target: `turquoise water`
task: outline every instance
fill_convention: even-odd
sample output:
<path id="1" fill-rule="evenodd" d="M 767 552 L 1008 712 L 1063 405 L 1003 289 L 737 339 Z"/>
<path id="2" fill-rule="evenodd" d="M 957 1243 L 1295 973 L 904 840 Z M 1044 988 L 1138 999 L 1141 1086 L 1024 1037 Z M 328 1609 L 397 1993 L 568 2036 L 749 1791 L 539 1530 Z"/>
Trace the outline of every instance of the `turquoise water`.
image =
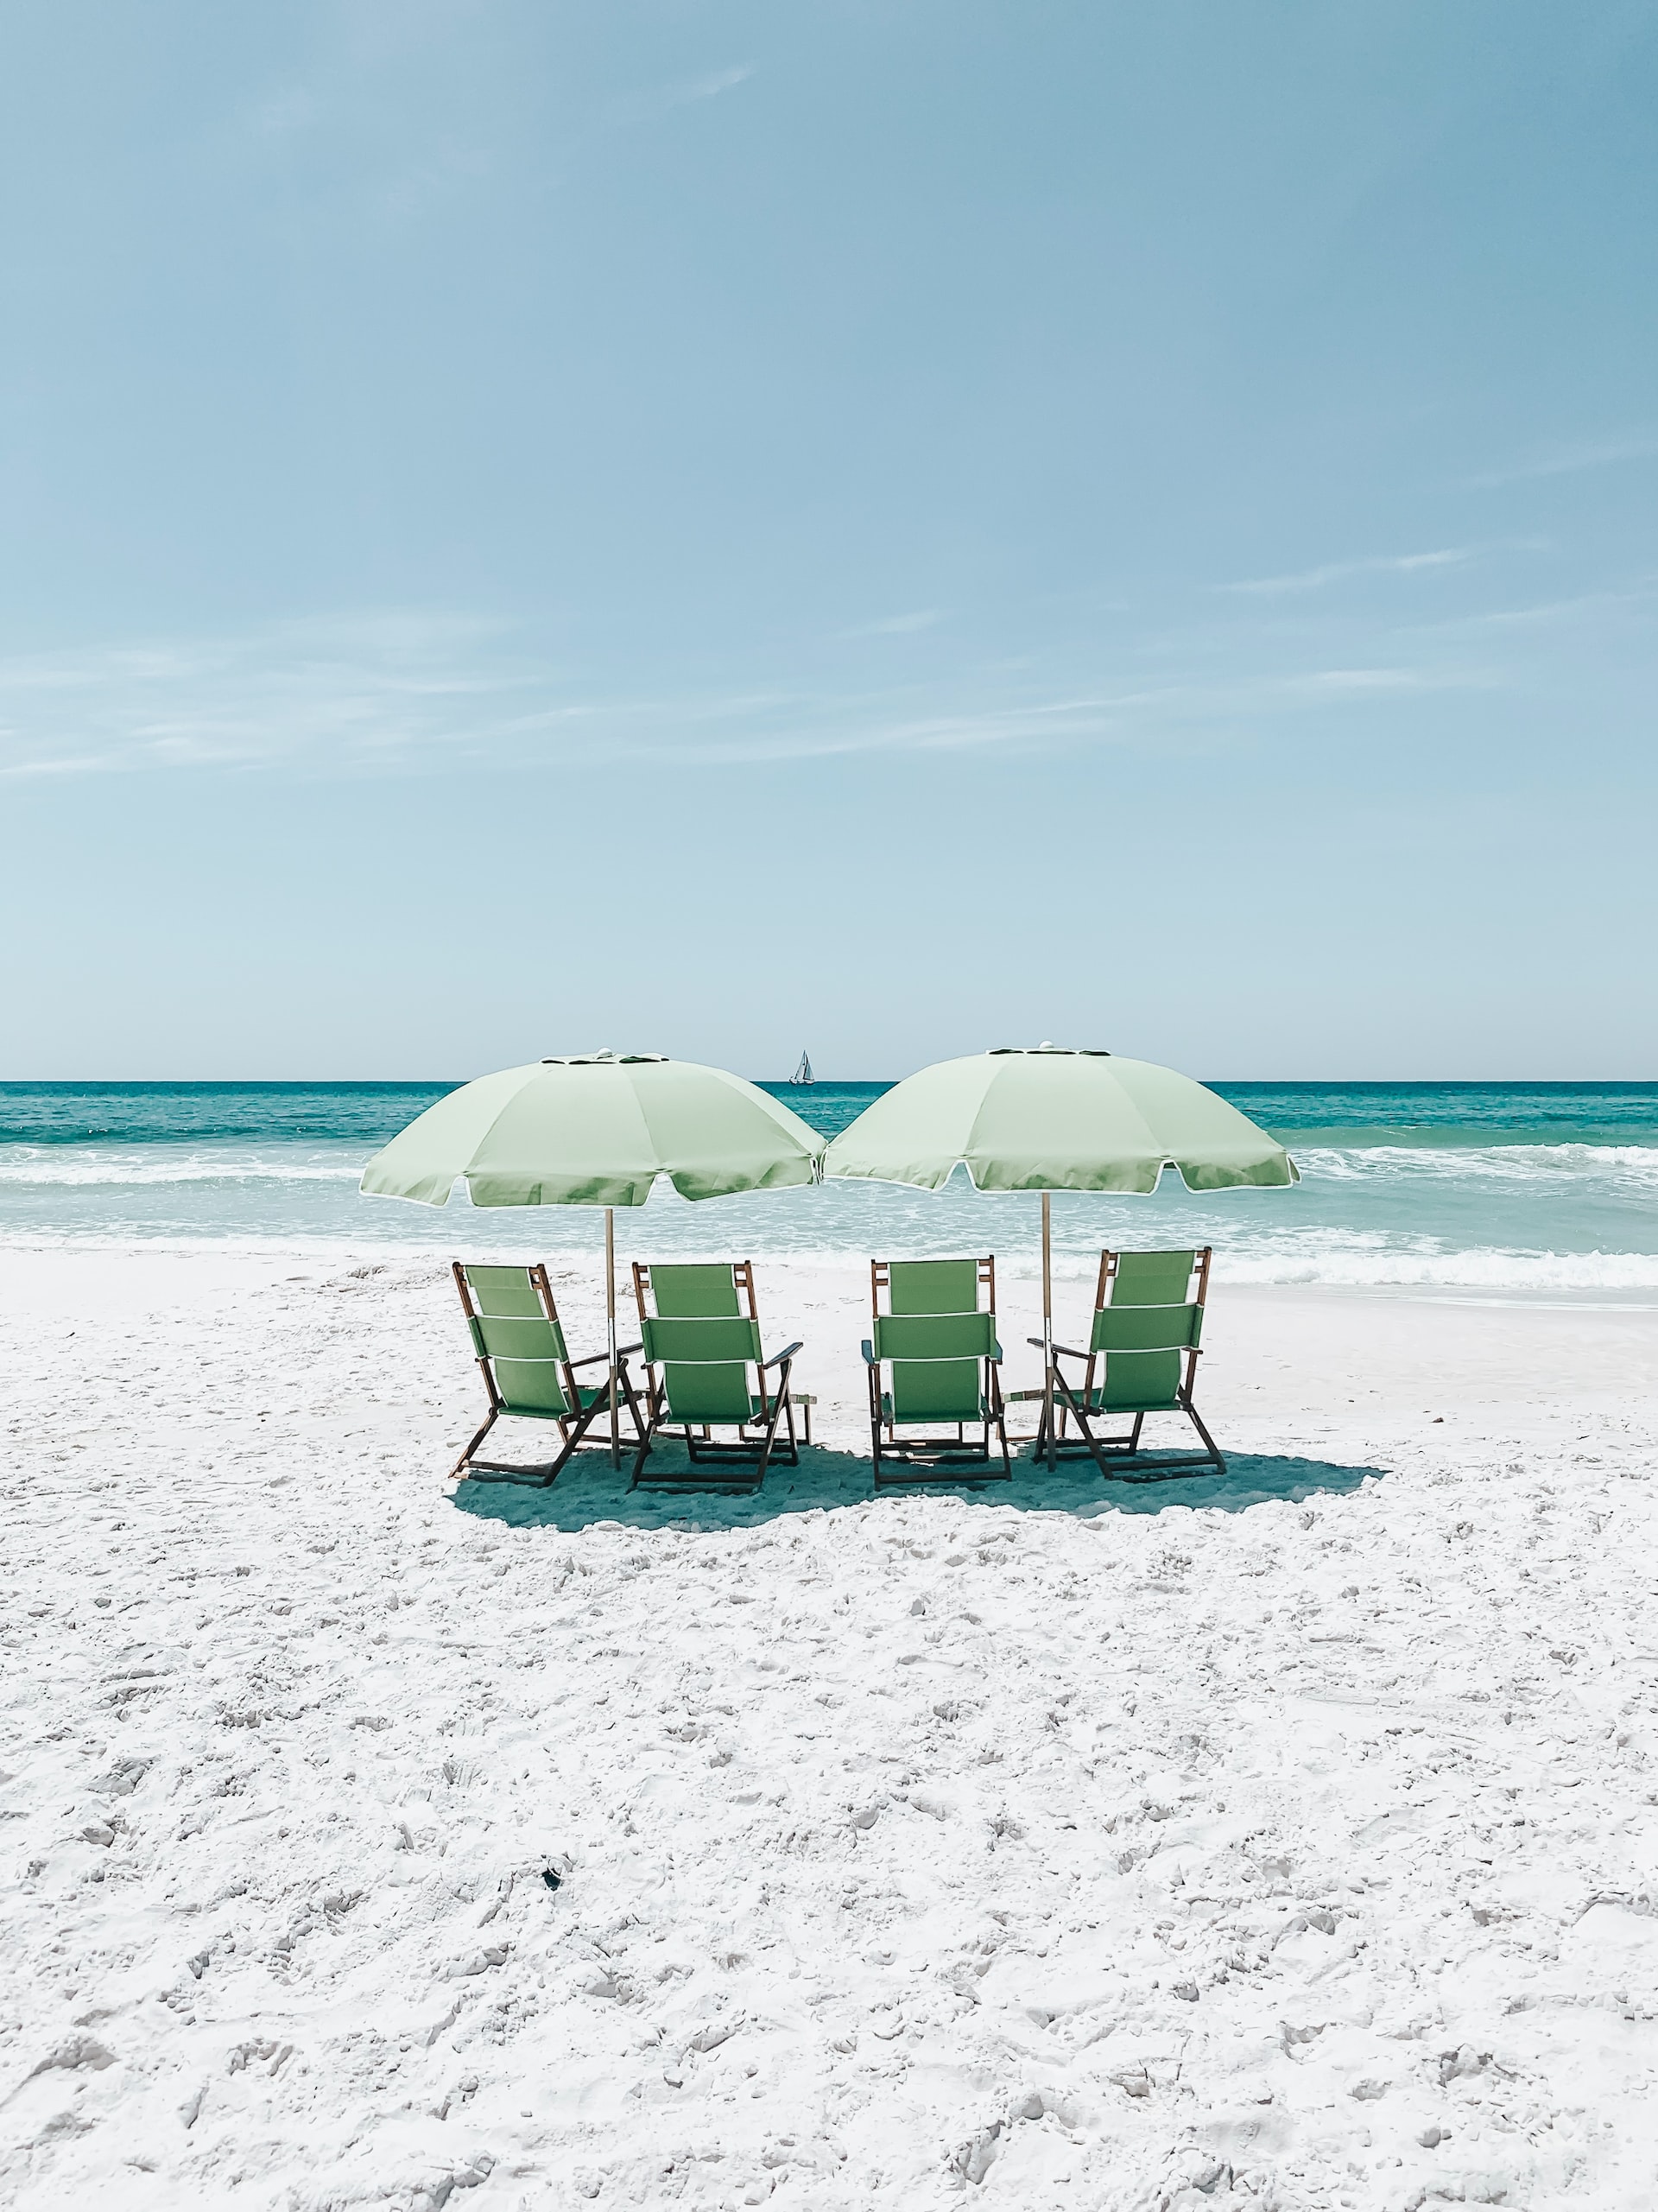
<path id="1" fill-rule="evenodd" d="M 1634 1300 L 1658 1298 L 1658 1085 L 1231 1084 L 1213 1086 L 1290 1146 L 1305 1178 L 1297 1189 L 1193 1198 L 1172 1177 L 1148 1200 L 1056 1195 L 1054 1226 L 1062 1271 L 1080 1271 L 1102 1243 L 1213 1242 L 1235 1278 Z M 566 1252 L 593 1248 L 596 1223 L 581 1210 L 475 1213 L 460 1194 L 442 1211 L 361 1198 L 355 1185 L 367 1155 L 452 1086 L 404 1085 L 0 1085 L 0 1243 L 16 1245 L 230 1242 L 253 1247 Z M 940 1195 L 849 1184 L 688 1206 L 668 1192 L 617 1225 L 627 1253 L 731 1250 L 838 1257 L 994 1247 L 1015 1266 L 1036 1246 L 1037 1200 L 979 1196 L 961 1179 Z M 808 1090 L 767 1085 L 827 1135 L 846 1125 L 886 1085 L 820 1083 Z"/>

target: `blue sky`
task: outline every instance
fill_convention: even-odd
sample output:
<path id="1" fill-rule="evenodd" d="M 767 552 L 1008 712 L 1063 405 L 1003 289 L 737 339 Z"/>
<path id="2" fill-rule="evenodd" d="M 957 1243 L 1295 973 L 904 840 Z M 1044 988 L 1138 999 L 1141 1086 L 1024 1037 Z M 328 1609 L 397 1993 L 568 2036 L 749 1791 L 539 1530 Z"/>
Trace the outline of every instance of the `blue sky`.
<path id="1" fill-rule="evenodd" d="M 1103 1045 L 1217 1077 L 1655 1076 L 1654 612 L 1658 599 L 1658 10 L 1512 4 L 78 4 L 12 12 L 0 79 L 0 898 L 8 946 L 0 1075 L 459 1076 L 565 1049 L 635 1045 L 783 1074 L 805 1043 L 825 1074 L 892 1076 L 945 1054 L 1042 1037 Z"/>

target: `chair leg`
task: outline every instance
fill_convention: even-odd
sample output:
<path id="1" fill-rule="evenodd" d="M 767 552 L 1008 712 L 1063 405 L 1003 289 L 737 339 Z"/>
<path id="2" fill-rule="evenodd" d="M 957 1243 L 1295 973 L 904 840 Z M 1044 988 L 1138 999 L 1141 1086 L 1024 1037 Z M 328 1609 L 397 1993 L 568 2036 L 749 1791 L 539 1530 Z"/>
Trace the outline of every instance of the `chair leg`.
<path id="1" fill-rule="evenodd" d="M 652 1417 L 641 1430 L 630 1480 L 630 1486 L 637 1486 L 659 1426 L 653 1410 Z"/>
<path id="2" fill-rule="evenodd" d="M 474 1436 L 450 1473 L 449 1480 L 462 1476 L 478 1449 L 499 1417 L 498 1409 L 492 1407 L 488 1417 Z"/>
<path id="3" fill-rule="evenodd" d="M 1224 1474 L 1226 1469 L 1226 1461 L 1188 1398 L 1185 1404 L 1185 1409 L 1211 1455 L 1218 1472 Z"/>
<path id="4" fill-rule="evenodd" d="M 623 1363 L 620 1367 L 619 1377 L 623 1394 L 637 1437 L 645 1434 L 644 1423 L 640 1412 L 637 1398 L 627 1373 L 626 1365 Z"/>
<path id="5" fill-rule="evenodd" d="M 992 1366 L 988 1368 L 989 1391 L 988 1398 L 990 1418 L 986 1424 L 984 1441 L 984 1455 L 987 1464 L 990 1457 L 990 1428 L 994 1427 L 999 1437 L 1003 1464 L 1003 1479 L 1011 1480 L 1011 1461 L 1005 1425 L 1005 1406 L 997 1369 Z"/>
<path id="6" fill-rule="evenodd" d="M 490 1463 L 472 1463 L 468 1479 L 475 1480 L 496 1480 L 539 1487 L 549 1487 L 567 1463 L 600 1409 L 592 1409 L 573 1421 L 560 1417 L 558 1423 L 561 1448 L 551 1461 L 531 1467 L 516 1467 Z"/>
<path id="7" fill-rule="evenodd" d="M 478 1448 L 501 1413 L 497 1407 L 475 1436 L 452 1474 L 476 1481 L 497 1480 L 543 1487 L 549 1486 L 566 1464 L 599 1408 L 592 1409 L 572 1423 L 562 1418 L 558 1422 L 561 1447 L 554 1460 L 542 1465 L 525 1467 L 487 1464 L 479 1467 L 474 1464 Z"/>
<path id="8" fill-rule="evenodd" d="M 619 1417 L 622 1405 L 625 1404 L 635 1429 L 636 1438 L 643 1431 L 636 1394 L 629 1374 L 626 1360 L 623 1358 L 617 1364 L 618 1407 L 618 1435 L 620 1426 Z M 604 1410 L 608 1412 L 608 1396 Z"/>
<path id="9" fill-rule="evenodd" d="M 608 1415 L 608 1396 L 597 1401 L 571 1421 L 560 1420 L 561 1448 L 554 1460 L 535 1478 L 526 1476 L 520 1480 L 538 1480 L 540 1486 L 550 1486 L 569 1461 L 590 1429 L 601 1415 Z"/>
<path id="10" fill-rule="evenodd" d="M 1145 1414 L 1136 1413 L 1129 1438 L 1117 1445 L 1114 1456 L 1109 1458 L 1095 1434 L 1089 1414 L 1075 1397 L 1061 1372 L 1056 1376 L 1057 1384 L 1102 1475 L 1106 1479 L 1144 1482 L 1180 1477 L 1190 1468 L 1206 1464 L 1203 1461 L 1152 1461 L 1149 1466 L 1136 1467 Z M 1176 1408 L 1188 1415 L 1206 1446 L 1207 1462 L 1219 1474 L 1225 1473 L 1226 1461 L 1190 1400 L 1181 1392 Z"/>
<path id="11" fill-rule="evenodd" d="M 597 1408 L 579 1416 L 567 1428 L 562 1421 L 560 1424 L 561 1448 L 554 1461 L 541 1477 L 541 1486 L 549 1486 L 568 1462 L 596 1416 Z"/>
<path id="12" fill-rule="evenodd" d="M 784 1392 L 774 1404 L 766 1429 L 763 1444 L 756 1471 L 755 1487 L 759 1487 L 763 1483 L 771 1459 L 778 1422 L 787 1403 L 786 1387 Z"/>
<path id="13" fill-rule="evenodd" d="M 1077 1400 L 1066 1377 L 1055 1366 L 1055 1389 L 1063 1398 L 1066 1408 L 1075 1420 L 1080 1434 L 1102 1475 L 1109 1479 L 1112 1471 L 1095 1436 L 1086 1411 Z"/>

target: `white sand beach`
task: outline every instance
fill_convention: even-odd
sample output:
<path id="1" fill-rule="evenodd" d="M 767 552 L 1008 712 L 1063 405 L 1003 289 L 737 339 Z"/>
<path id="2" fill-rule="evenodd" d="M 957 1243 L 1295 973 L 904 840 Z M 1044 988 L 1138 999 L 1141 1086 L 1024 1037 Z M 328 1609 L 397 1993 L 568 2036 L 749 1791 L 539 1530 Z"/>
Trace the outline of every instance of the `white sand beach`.
<path id="1" fill-rule="evenodd" d="M 859 1271 L 766 1262 L 759 1275 L 769 1339 L 807 1338 L 797 1380 L 819 1397 L 817 1448 L 748 1501 L 636 1496 L 590 1455 L 546 1493 L 443 1481 L 481 1402 L 451 1284 L 439 1266 L 241 1258 L 9 1252 L 0 1264 L 5 1424 L 0 2200 L 20 2208 L 332 2208 L 963 2205 L 1402 2211 L 1440 2201 L 1623 2209 L 1652 2201 L 1658 2126 L 1646 2095 L 1658 2057 L 1656 1313 L 1215 1289 L 1204 1406 L 1233 1464 L 1225 1481 L 1109 1491 L 1085 1464 L 966 1493 L 871 1496 L 858 1350 L 868 1290 Z M 1035 1381 L 1035 1285 L 1003 1280 L 1009 1381 Z M 573 1338 L 598 1344 L 597 1280 L 566 1267 L 555 1277 Z"/>

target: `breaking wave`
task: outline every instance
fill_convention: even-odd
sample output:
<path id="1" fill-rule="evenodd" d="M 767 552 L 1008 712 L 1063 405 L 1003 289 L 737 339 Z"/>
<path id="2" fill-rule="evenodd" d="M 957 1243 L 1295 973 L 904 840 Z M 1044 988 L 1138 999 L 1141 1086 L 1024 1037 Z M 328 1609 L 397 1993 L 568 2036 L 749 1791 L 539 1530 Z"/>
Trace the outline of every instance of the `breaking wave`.
<path id="1" fill-rule="evenodd" d="M 1062 1194 L 1053 1203 L 1056 1270 L 1071 1281 L 1088 1276 L 1104 1244 L 1141 1247 L 1212 1243 L 1225 1278 L 1233 1283 L 1627 1299 L 1658 1292 L 1658 1144 L 1563 1142 L 1460 1144 L 1298 1144 L 1303 1182 L 1293 1189 L 1193 1195 L 1173 1176 L 1150 1198 Z M 0 1144 L 0 1245 L 231 1245 L 244 1249 L 402 1254 L 593 1254 L 601 1232 L 591 1209 L 473 1211 L 460 1188 L 444 1210 L 360 1198 L 356 1187 L 370 1144 L 316 1136 L 285 1141 L 193 1137 L 166 1143 L 101 1140 Z M 630 1257 L 750 1254 L 849 1264 L 876 1256 L 995 1251 L 999 1266 L 1022 1277 L 1035 1264 L 1041 1212 L 1034 1195 L 981 1196 L 959 1180 L 939 1194 L 851 1183 L 690 1205 L 663 1190 L 643 1212 L 617 1216 L 618 1245 Z"/>
<path id="2" fill-rule="evenodd" d="M 10 1145 L 0 1147 L 0 1184 L 71 1188 L 122 1188 L 211 1182 L 357 1183 L 362 1170 L 362 1154 L 354 1149 L 302 1153 L 292 1157 L 278 1148 L 231 1151 L 159 1145 L 122 1148 Z"/>

